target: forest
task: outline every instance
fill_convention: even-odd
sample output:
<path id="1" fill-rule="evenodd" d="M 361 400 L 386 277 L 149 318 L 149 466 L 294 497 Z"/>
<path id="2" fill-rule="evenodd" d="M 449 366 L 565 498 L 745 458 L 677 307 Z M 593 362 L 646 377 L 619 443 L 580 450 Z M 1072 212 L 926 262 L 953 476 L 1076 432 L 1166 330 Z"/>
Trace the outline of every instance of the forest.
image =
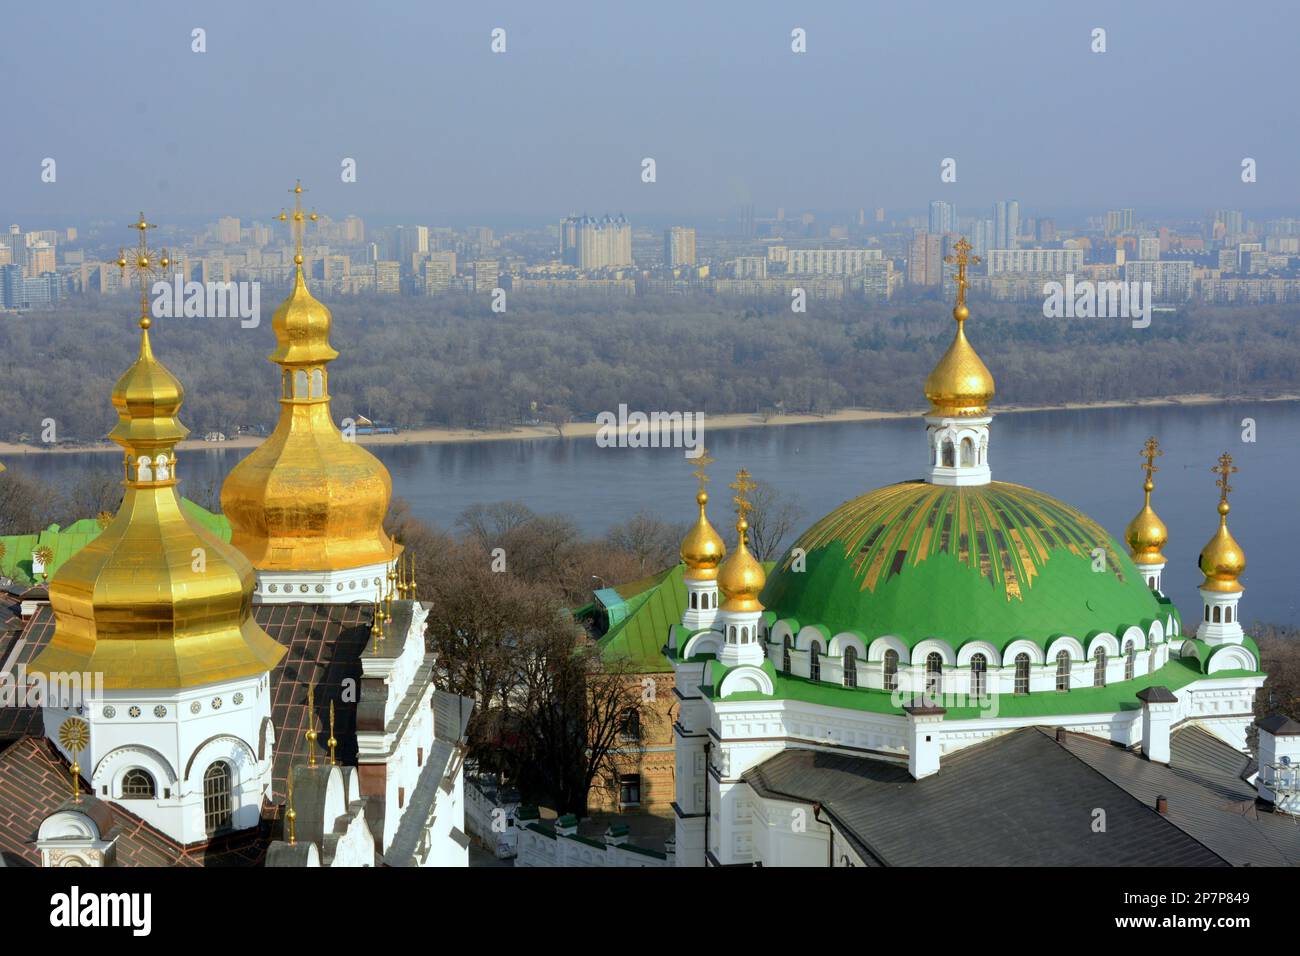
<path id="1" fill-rule="evenodd" d="M 426 298 L 367 296 L 326 300 L 333 313 L 332 343 L 342 356 L 330 366 L 335 420 L 362 414 L 406 429 L 431 426 L 497 428 L 525 421 L 588 421 L 623 402 L 636 410 L 823 413 L 846 407 L 898 410 L 922 407 L 921 383 L 954 334 L 947 304 L 930 299 L 809 301 L 807 314 L 793 314 L 784 300 L 734 299 L 710 296 L 519 296 L 510 299 L 505 313 L 492 313 L 487 297 L 449 296 Z M 1249 308 L 1195 306 L 1155 316 L 1149 329 L 1135 329 L 1120 319 L 1046 319 L 1034 304 L 974 302 L 967 333 L 998 381 L 998 403 L 1057 404 L 1201 393 L 1247 397 L 1288 392 L 1300 384 L 1300 305 L 1265 305 Z M 56 441 L 98 441 L 115 422 L 109 389 L 134 358 L 138 344 L 132 300 L 122 297 L 72 299 L 61 309 L 0 317 L 0 345 L 7 356 L 9 400 L 0 407 L 0 439 L 40 442 L 51 418 Z M 277 370 L 265 358 L 275 346 L 270 313 L 278 295 L 267 293 L 259 326 L 245 330 L 236 319 L 160 318 L 151 332 L 156 352 L 187 388 L 182 418 L 195 434 L 270 428 L 277 412 Z"/>

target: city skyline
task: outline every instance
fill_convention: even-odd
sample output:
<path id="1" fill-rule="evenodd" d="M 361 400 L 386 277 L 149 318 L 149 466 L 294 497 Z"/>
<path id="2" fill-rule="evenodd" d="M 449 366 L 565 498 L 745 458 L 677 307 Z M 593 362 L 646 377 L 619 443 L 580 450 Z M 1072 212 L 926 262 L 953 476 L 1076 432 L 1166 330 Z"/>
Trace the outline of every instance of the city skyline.
<path id="1" fill-rule="evenodd" d="M 255 31 L 247 28 L 251 6 L 234 4 L 198 15 L 157 4 L 129 18 L 89 6 L 68 26 L 37 7 L 13 10 L 11 68 L 38 79 L 36 104 L 0 155 L 11 218 L 62 215 L 115 216 L 117 198 L 168 211 L 171 221 L 223 211 L 252 216 L 249 196 L 275 195 L 295 173 L 311 183 L 320 207 L 380 219 L 535 221 L 560 213 L 618 214 L 664 224 L 685 214 L 732 216 L 742 206 L 848 210 L 876 206 L 923 209 L 937 198 L 967 209 L 1004 195 L 1054 215 L 1115 206 L 1196 212 L 1187 202 L 1257 211 L 1293 209 L 1286 172 L 1297 134 L 1289 123 L 1258 124 L 1258 115 L 1286 114 L 1291 10 L 1270 4 L 1277 29 L 1260 35 L 1244 19 L 1193 16 L 1186 5 L 997 11 L 942 4 L 928 18 L 889 8 L 830 7 L 809 13 L 761 4 L 739 18 L 729 11 L 660 4 L 647 14 L 580 5 L 563 18 L 520 4 L 479 12 L 403 5 L 376 13 L 325 3 L 311 18 L 257 7 Z M 143 91 L 102 97 L 97 86 L 124 61 L 150 63 L 167 105 Z M 1242 88 L 1217 81 L 1224 49 L 1252 49 L 1249 112 L 1233 108 Z M 940 183 L 940 162 L 957 159 L 957 182 Z M 1241 182 L 1242 158 L 1258 162 L 1258 181 Z M 793 29 L 806 30 L 807 53 L 791 52 Z M 981 103 L 1014 103 L 992 123 Z M 357 162 L 356 183 L 340 182 L 340 163 Z M 1106 29 L 1106 53 L 1089 50 L 1095 28 Z M 655 158 L 656 182 L 642 183 L 642 160 Z M 42 161 L 57 161 L 56 182 L 41 182 Z M 490 50 L 495 28 L 505 29 L 505 53 Z M 205 53 L 191 51 L 194 28 L 204 29 Z M 383 50 L 380 72 L 358 70 Z M 1210 139 L 1207 149 L 1196 147 L 1189 130 Z M 1068 68 L 1072 83 L 1050 81 Z"/>

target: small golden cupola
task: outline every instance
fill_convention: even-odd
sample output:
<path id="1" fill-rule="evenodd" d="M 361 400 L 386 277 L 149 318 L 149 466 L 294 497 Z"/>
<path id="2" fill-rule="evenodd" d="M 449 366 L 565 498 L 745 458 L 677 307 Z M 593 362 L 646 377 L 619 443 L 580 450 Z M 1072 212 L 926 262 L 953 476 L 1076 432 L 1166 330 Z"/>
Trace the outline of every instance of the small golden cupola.
<path id="1" fill-rule="evenodd" d="M 731 486 L 738 493 L 733 497 L 737 507 L 737 545 L 719 568 L 717 580 L 723 597 L 722 610 L 726 612 L 762 612 L 763 606 L 758 599 L 766 581 L 765 572 L 761 564 L 748 550 L 747 537 L 749 526 L 747 516 L 753 508 L 748 495 L 756 486 L 748 472 L 742 468 Z"/>
<path id="2" fill-rule="evenodd" d="M 1158 470 L 1154 459 L 1163 455 L 1156 438 L 1151 437 L 1146 442 L 1142 451 L 1144 479 L 1144 505 L 1126 527 L 1125 538 L 1135 563 L 1153 589 L 1160 590 L 1160 574 L 1167 561 L 1162 551 L 1168 541 L 1168 530 L 1151 506 L 1151 496 L 1154 489 L 1153 475 Z"/>
<path id="3" fill-rule="evenodd" d="M 1220 490 L 1220 500 L 1217 508 L 1220 518 L 1218 530 L 1201 551 L 1198 564 L 1205 578 L 1200 587 L 1202 591 L 1239 594 L 1245 590 L 1238 581 L 1246 566 L 1246 559 L 1243 550 L 1228 530 L 1227 519 L 1230 509 L 1228 497 L 1233 487 L 1229 484 L 1230 475 L 1240 470 L 1233 464 L 1232 456 L 1226 452 L 1220 456 L 1218 465 L 1212 470 L 1219 475 L 1216 484 Z"/>
<path id="4" fill-rule="evenodd" d="M 709 521 L 706 514 L 706 506 L 709 499 L 705 486 L 709 479 L 705 468 L 715 460 L 708 455 L 707 449 L 701 448 L 699 454 L 693 461 L 697 468 L 693 473 L 699 482 L 696 498 L 699 511 L 698 518 L 681 542 L 680 556 L 686 567 L 685 577 L 698 580 L 716 580 L 718 567 L 726 553 L 725 543 Z"/>
<path id="5" fill-rule="evenodd" d="M 685 565 L 683 580 L 687 593 L 687 602 L 682 621 L 683 626 L 693 631 L 711 628 L 717 616 L 719 607 L 718 568 L 726 554 L 725 542 L 707 519 L 706 506 L 709 499 L 705 486 L 708 481 L 707 466 L 714 462 L 702 446 L 696 458 L 687 460 L 695 464 L 694 476 L 699 480 L 696 501 L 699 509 L 698 518 L 681 542 L 679 553 Z"/>
<path id="6" fill-rule="evenodd" d="M 84 673 L 102 675 L 105 689 L 181 689 L 267 674 L 286 651 L 257 624 L 251 613 L 254 572 L 248 561 L 234 548 L 214 536 L 184 509 L 178 495 L 176 444 L 189 433 L 176 416 L 185 396 L 181 384 L 153 354 L 149 332 L 148 281 L 168 268 L 167 254 L 156 257 L 147 247 L 145 232 L 152 227 L 141 215 L 139 247 L 132 262 L 124 254 L 117 264 L 131 267 L 141 280 L 140 344 L 138 358 L 113 387 L 112 401 L 120 419 L 108 436 L 124 449 L 125 492 L 120 508 L 99 534 L 56 571 L 48 587 L 56 625 L 49 643 L 28 668 L 32 673 Z"/>
<path id="7" fill-rule="evenodd" d="M 378 578 L 401 551 L 382 528 L 392 493 L 390 473 L 377 458 L 354 441 L 345 440 L 331 417 L 328 365 L 339 354 L 330 346 L 331 313 L 307 290 L 302 249 L 305 223 L 318 217 L 302 210 L 302 185 L 294 186 L 294 211 L 279 218 L 292 223 L 296 246 L 294 287 L 290 295 L 275 311 L 272 323 L 278 346 L 268 358 L 281 367 L 280 417 L 272 434 L 229 473 L 221 493 L 222 508 L 233 528 L 232 541 L 259 570 L 261 601 L 298 594 L 297 600 L 357 600 L 362 586 L 383 587 L 370 572 L 382 565 Z M 279 573 L 330 572 L 314 589 L 299 581 L 266 584 Z M 332 572 L 363 571 L 350 577 Z"/>
<path id="8" fill-rule="evenodd" d="M 931 404 L 929 415 L 939 417 L 981 417 L 986 415 L 995 390 L 993 377 L 966 337 L 963 326 L 970 313 L 965 301 L 968 285 L 967 266 L 981 262 L 980 257 L 968 255 L 972 246 L 963 237 L 954 246 L 955 253 L 944 260 L 958 267 L 956 277 L 956 301 L 952 314 L 957 323 L 954 339 L 926 380 L 925 393 Z"/>

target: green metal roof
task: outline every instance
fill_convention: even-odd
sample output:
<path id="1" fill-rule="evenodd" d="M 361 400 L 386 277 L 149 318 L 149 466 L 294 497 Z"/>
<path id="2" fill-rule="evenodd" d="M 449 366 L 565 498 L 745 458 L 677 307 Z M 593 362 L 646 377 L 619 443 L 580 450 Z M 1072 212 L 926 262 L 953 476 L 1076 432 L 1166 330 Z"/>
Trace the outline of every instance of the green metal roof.
<path id="1" fill-rule="evenodd" d="M 623 591 L 634 591 L 639 582 L 617 589 L 624 600 L 620 606 L 625 611 L 620 621 L 611 621 L 610 629 L 598 641 L 602 656 L 608 663 L 627 662 L 637 673 L 671 673 L 673 667 L 663 652 L 670 626 L 680 623 L 688 599 L 683 579 L 684 565 L 680 564 L 644 581 L 655 582 L 628 597 Z"/>
<path id="2" fill-rule="evenodd" d="M 0 573 L 16 581 L 28 584 L 37 584 L 37 577 L 32 570 L 32 552 L 43 545 L 50 548 L 54 556 L 45 569 L 47 578 L 53 575 L 68 559 L 100 534 L 101 530 L 95 518 L 82 518 L 64 527 L 55 524 L 37 533 L 0 536 L 0 541 L 4 546 L 4 553 L 0 560 Z M 182 508 L 206 529 L 228 543 L 231 538 L 231 527 L 224 515 L 211 513 L 188 499 L 182 499 Z"/>

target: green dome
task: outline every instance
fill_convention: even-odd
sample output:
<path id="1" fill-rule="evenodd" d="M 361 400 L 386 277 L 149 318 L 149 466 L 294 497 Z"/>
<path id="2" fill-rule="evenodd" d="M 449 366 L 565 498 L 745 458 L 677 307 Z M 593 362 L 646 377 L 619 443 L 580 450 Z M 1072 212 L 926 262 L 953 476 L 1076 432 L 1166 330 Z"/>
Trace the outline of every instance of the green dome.
<path id="1" fill-rule="evenodd" d="M 1083 641 L 1099 630 L 1119 635 L 1130 625 L 1145 627 L 1168 613 L 1128 556 L 1100 525 L 1070 506 L 1029 488 L 1001 482 L 955 488 L 917 481 L 886 486 L 841 505 L 806 531 L 778 563 L 759 599 L 778 619 L 793 618 L 803 625 L 821 625 L 831 634 L 854 630 L 868 640 L 892 634 L 912 646 L 929 637 L 944 640 L 955 648 L 971 640 L 987 640 L 1000 650 L 1014 639 L 1027 638 L 1044 647 L 1064 633 Z M 1095 571 L 1093 550 L 1105 550 L 1105 570 Z M 797 548 L 804 552 L 804 570 L 792 568 Z"/>

